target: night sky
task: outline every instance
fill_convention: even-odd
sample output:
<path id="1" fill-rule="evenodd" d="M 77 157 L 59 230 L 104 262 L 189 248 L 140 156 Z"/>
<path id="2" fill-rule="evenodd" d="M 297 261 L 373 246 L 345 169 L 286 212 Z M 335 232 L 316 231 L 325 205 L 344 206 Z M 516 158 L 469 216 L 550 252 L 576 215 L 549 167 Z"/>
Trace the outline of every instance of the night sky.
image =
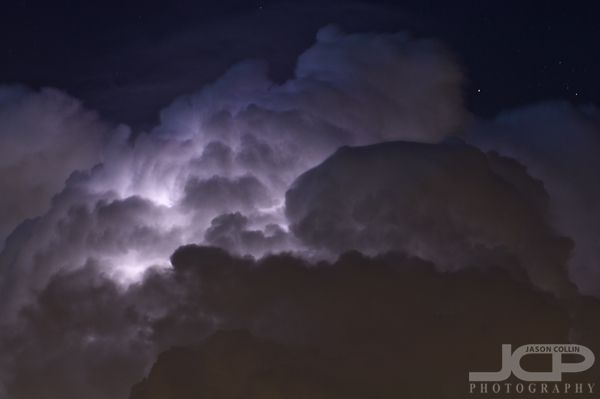
<path id="1" fill-rule="evenodd" d="M 114 120 L 146 127 L 156 119 L 156 113 L 176 96 L 195 90 L 219 76 L 223 69 L 238 61 L 251 57 L 269 59 L 275 79 L 283 80 L 290 76 L 297 54 L 313 42 L 315 30 L 329 22 L 351 31 L 388 31 L 409 30 L 417 36 L 438 37 L 456 53 L 467 72 L 465 95 L 471 110 L 488 117 L 505 108 L 548 99 L 564 99 L 577 103 L 598 102 L 600 57 L 595 40 L 600 33 L 596 17 L 600 10 L 594 2 L 524 2 L 512 1 L 492 2 L 466 1 L 374 1 L 362 4 L 351 1 L 286 2 L 282 1 L 226 1 L 201 1 L 53 2 L 16 1 L 5 4 L 0 19 L 1 46 L 5 55 L 0 70 L 4 82 L 19 82 L 35 87 L 51 86 L 60 87 Z M 130 101 L 140 91 L 144 91 L 144 101 Z"/>
<path id="2" fill-rule="evenodd" d="M 0 399 L 333 399 L 597 397 L 600 387 L 600 344 L 600 39 L 599 11 L 594 2 L 458 1 L 223 1 L 187 1 L 53 2 L 11 1 L 0 7 Z M 525 354 L 521 367 L 543 373 L 574 362 L 558 379 L 526 378 L 513 369 L 507 380 L 475 383 L 469 373 L 500 370 L 503 345 L 564 344 L 581 355 Z"/>

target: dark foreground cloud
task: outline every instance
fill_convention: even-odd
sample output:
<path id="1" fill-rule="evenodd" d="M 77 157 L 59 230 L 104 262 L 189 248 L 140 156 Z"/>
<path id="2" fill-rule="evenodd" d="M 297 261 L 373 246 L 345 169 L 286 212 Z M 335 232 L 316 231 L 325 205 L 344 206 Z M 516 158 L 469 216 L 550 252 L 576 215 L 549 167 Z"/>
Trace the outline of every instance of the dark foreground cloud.
<path id="1" fill-rule="evenodd" d="M 368 258 L 355 252 L 346 254 L 333 263 L 312 264 L 291 255 L 269 256 L 259 261 L 233 256 L 218 248 L 189 246 L 178 249 L 172 258 L 172 269 L 149 271 L 141 282 L 123 290 L 94 266 L 58 274 L 20 315 L 19 324 L 2 330 L 5 387 L 10 398 L 125 398 L 133 384 L 132 399 L 212 397 L 284 398 L 317 397 L 375 397 L 423 396 L 465 397 L 468 371 L 496 369 L 501 344 L 576 342 L 598 350 L 599 326 L 591 314 L 600 310 L 597 300 L 581 297 L 563 301 L 543 293 L 528 283 L 514 281 L 506 271 L 497 268 L 461 270 L 453 273 L 439 272 L 435 264 L 399 253 Z M 593 382 L 597 368 L 579 376 Z M 149 369 L 157 354 L 163 350 L 153 368 Z"/>
<path id="2" fill-rule="evenodd" d="M 320 165 L 302 175 L 286 194 L 286 212 L 295 235 L 310 247 L 334 253 L 356 249 L 372 254 L 398 250 L 432 261 L 442 270 L 455 270 L 466 267 L 503 266 L 530 280 L 540 288 L 563 295 L 574 289 L 567 278 L 566 265 L 572 245 L 570 240 L 559 236 L 547 222 L 548 197 L 541 182 L 530 177 L 522 166 L 513 160 L 492 153 L 488 154 L 456 140 L 440 144 L 423 144 L 400 142 L 353 148 L 343 147 Z"/>

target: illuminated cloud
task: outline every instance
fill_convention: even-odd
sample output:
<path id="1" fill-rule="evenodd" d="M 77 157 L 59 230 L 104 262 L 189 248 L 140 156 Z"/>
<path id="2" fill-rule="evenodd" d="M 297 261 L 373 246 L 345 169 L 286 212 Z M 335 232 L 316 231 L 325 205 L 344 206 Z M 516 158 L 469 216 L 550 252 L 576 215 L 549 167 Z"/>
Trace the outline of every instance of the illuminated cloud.
<path id="1" fill-rule="evenodd" d="M 55 89 L 43 89 L 37 93 L 18 86 L 0 86 L 0 182 L 2 182 L 0 200 L 0 249 L 5 239 L 14 228 L 25 219 L 43 214 L 49 207 L 52 196 L 61 190 L 67 177 L 76 170 L 89 168 L 101 160 L 103 140 L 108 131 L 107 126 L 100 121 L 96 114 L 83 108 L 79 101 Z"/>
<path id="2" fill-rule="evenodd" d="M 50 90 L 34 96 L 32 101 L 58 102 L 67 117 L 55 112 L 34 122 L 66 137 L 51 137 L 56 165 L 33 164 L 32 171 L 47 170 L 53 177 L 11 174 L 25 196 L 32 194 L 37 181 L 50 181 L 44 204 L 37 204 L 27 216 L 44 215 L 15 229 L 0 256 L 0 309 L 11 315 L 33 290 L 41 290 L 52 275 L 61 270 L 73 270 L 95 261 L 118 280 L 129 284 L 147 268 L 163 260 L 181 244 L 208 242 L 222 245 L 235 253 L 257 255 L 284 250 L 304 250 L 289 233 L 284 210 L 284 195 L 294 178 L 320 162 L 342 145 L 370 144 L 391 138 L 433 142 L 460 128 L 467 115 L 461 100 L 462 73 L 451 55 L 433 40 L 415 39 L 406 34 L 344 34 L 330 26 L 319 31 L 316 43 L 299 57 L 294 78 L 280 85 L 270 81 L 265 63 L 245 62 L 232 67 L 223 77 L 194 94 L 178 98 L 160 114 L 161 123 L 149 132 L 133 136 L 124 125 L 111 130 L 100 149 L 97 121 L 81 111 L 78 103 Z M 29 117 L 10 117 L 9 122 L 26 132 Z M 63 180 L 76 170 L 90 168 L 98 159 L 93 157 L 101 148 L 102 162 L 93 168 L 72 174 L 61 192 Z M 48 210 L 44 206 L 53 194 L 57 194 Z M 21 203 L 19 195 L 10 201 Z M 79 154 L 71 161 L 69 154 Z"/>

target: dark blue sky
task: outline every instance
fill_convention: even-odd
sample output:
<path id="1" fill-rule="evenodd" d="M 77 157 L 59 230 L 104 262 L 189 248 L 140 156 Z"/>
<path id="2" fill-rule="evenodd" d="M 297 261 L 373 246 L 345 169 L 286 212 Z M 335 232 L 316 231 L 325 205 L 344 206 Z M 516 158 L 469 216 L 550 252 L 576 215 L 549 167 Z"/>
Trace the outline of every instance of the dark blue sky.
<path id="1" fill-rule="evenodd" d="M 17 1 L 3 4 L 0 16 L 0 45 L 4 54 L 0 68 L 0 83 L 21 83 L 32 87 L 55 86 L 75 95 L 110 119 L 144 127 L 153 123 L 157 111 L 176 96 L 194 90 L 217 77 L 231 64 L 246 58 L 264 58 L 271 62 L 273 79 L 284 80 L 292 73 L 295 57 L 312 43 L 316 29 L 328 23 L 335 23 L 350 31 L 386 31 L 409 30 L 418 36 L 438 37 L 456 53 L 464 65 L 469 82 L 465 90 L 470 109 L 481 115 L 491 115 L 505 108 L 546 99 L 567 99 L 577 103 L 600 102 L 600 55 L 597 50 L 600 26 L 596 18 L 600 9 L 594 2 L 474 1 L 373 1 L 366 3 L 351 1 L 285 2 L 273 0 L 257 1 L 226 0 L 206 2 L 185 0 L 164 2 L 154 1 L 51 2 Z"/>

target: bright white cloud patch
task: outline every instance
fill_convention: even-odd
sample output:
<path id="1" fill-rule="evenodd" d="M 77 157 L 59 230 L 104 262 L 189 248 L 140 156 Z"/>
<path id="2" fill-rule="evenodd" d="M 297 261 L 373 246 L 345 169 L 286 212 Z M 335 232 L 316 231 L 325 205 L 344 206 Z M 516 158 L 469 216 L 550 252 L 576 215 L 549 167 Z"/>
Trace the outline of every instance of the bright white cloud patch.
<path id="1" fill-rule="evenodd" d="M 102 164 L 71 176 L 64 191 L 54 199 L 48 213 L 14 233 L 0 257 L 0 283 L 4 308 L 21 299 L 31 288 L 38 289 L 58 270 L 80 268 L 92 261 L 105 265 L 107 273 L 125 282 L 130 280 L 186 242 L 204 242 L 219 245 L 237 253 L 259 255 L 274 251 L 299 249 L 297 240 L 289 235 L 283 207 L 285 191 L 298 175 L 319 163 L 339 146 L 369 144 L 392 138 L 432 142 L 459 128 L 465 117 L 460 94 L 462 76 L 456 63 L 442 47 L 432 40 L 411 39 L 408 35 L 345 35 L 329 27 L 318 33 L 316 44 L 299 57 L 295 78 L 279 86 L 269 80 L 266 66 L 258 61 L 238 64 L 217 81 L 194 94 L 177 99 L 161 113 L 161 123 L 148 134 L 140 134 L 132 143 L 125 127 L 114 130 L 103 149 Z M 100 126 L 94 117 L 83 112 L 78 103 L 53 90 L 38 94 L 14 95 L 0 121 L 0 128 L 25 137 L 7 143 L 17 148 L 8 151 L 17 155 L 6 167 L 19 168 L 19 174 L 8 168 L 4 174 L 14 179 L 15 196 L 9 199 L 11 206 L 18 207 L 24 196 L 37 198 L 19 216 L 3 223 L 11 226 L 21 219 L 41 213 L 49 206 L 50 196 L 60 191 L 65 178 L 74 170 L 90 168 L 100 158 Z"/>

